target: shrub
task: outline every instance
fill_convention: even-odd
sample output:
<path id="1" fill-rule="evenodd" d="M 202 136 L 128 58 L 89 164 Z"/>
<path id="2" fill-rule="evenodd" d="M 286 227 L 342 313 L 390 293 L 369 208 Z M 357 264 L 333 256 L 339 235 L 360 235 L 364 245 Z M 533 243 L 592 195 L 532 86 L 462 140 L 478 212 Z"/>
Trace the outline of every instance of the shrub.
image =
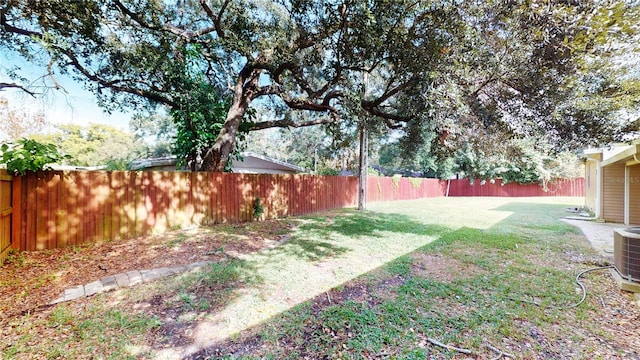
<path id="1" fill-rule="evenodd" d="M 50 164 L 58 162 L 69 157 L 60 154 L 54 144 L 43 144 L 33 140 L 23 138 L 18 140 L 15 144 L 9 143 L 3 143 L 0 147 L 2 154 L 2 163 L 6 164 L 8 172 L 18 175 L 23 175 L 30 171 L 51 170 Z"/>

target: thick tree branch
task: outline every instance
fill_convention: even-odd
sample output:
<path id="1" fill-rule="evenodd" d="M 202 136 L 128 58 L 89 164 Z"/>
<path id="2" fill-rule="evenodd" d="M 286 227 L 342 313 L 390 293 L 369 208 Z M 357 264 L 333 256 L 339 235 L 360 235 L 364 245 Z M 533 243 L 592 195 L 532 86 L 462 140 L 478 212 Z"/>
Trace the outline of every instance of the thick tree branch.
<path id="1" fill-rule="evenodd" d="M 137 23 L 143 27 L 152 30 L 162 30 L 162 28 L 149 23 L 144 20 L 142 16 L 130 10 L 123 4 L 118 0 L 113 0 L 116 7 L 122 12 L 128 16 Z"/>
<path id="2" fill-rule="evenodd" d="M 0 82 L 0 91 L 6 88 L 13 88 L 18 89 L 32 96 L 33 98 L 37 94 L 29 90 L 23 86 L 18 84 L 12 83 L 6 83 Z"/>
<path id="3" fill-rule="evenodd" d="M 282 99 L 289 108 L 296 110 L 306 110 L 318 112 L 323 112 L 325 111 L 337 114 L 337 110 L 331 106 L 323 103 L 319 104 L 307 99 L 293 98 L 282 96 Z"/>
<path id="4" fill-rule="evenodd" d="M 226 34 L 222 28 L 221 21 L 223 15 L 229 3 L 229 0 L 225 0 L 222 5 L 218 14 L 216 15 L 211 7 L 207 4 L 207 0 L 200 0 L 200 3 L 205 12 L 212 22 L 213 22 L 215 30 L 217 34 L 220 38 L 225 38 Z"/>
<path id="5" fill-rule="evenodd" d="M 372 115 L 377 116 L 382 119 L 386 126 L 391 129 L 398 129 L 402 127 L 404 123 L 410 121 L 411 117 L 394 114 L 389 113 L 381 110 L 375 107 L 373 108 L 363 108 Z"/>
<path id="6" fill-rule="evenodd" d="M 366 100 L 362 100 L 362 104 L 363 108 L 374 108 L 379 106 L 386 101 L 397 94 L 405 90 L 410 88 L 415 85 L 418 81 L 414 78 L 413 78 L 399 85 L 385 91 L 385 93 L 375 99 L 376 100 L 370 101 Z"/>
<path id="7" fill-rule="evenodd" d="M 117 92 L 122 92 L 141 96 L 149 100 L 164 104 L 171 106 L 175 105 L 171 99 L 153 91 L 119 85 L 115 85 L 121 81 L 108 81 L 93 73 L 83 66 L 75 54 L 70 50 L 62 47 L 56 44 L 50 44 L 50 48 L 63 55 L 69 60 L 65 65 L 70 65 L 89 80 L 99 85 Z M 0 13 L 0 26 L 6 31 L 18 35 L 38 40 L 43 40 L 44 36 L 40 33 L 19 28 L 8 23 L 4 13 Z M 49 70 L 51 66 L 50 63 Z"/>
<path id="8" fill-rule="evenodd" d="M 122 12 L 128 16 L 139 25 L 149 30 L 162 31 L 167 31 L 184 39 L 190 42 L 195 38 L 212 32 L 217 31 L 216 27 L 209 27 L 194 31 L 186 30 L 172 24 L 166 24 L 159 26 L 149 23 L 139 14 L 130 10 L 119 0 L 113 0 L 117 8 Z"/>
<path id="9" fill-rule="evenodd" d="M 256 98 L 261 96 L 272 95 L 276 95 L 280 94 L 282 91 L 282 87 L 276 84 L 275 85 L 261 86 L 255 94 Z"/>
<path id="10" fill-rule="evenodd" d="M 251 127 L 250 131 L 254 131 L 263 130 L 269 128 L 279 127 L 282 128 L 288 128 L 292 127 L 295 128 L 312 126 L 316 125 L 329 124 L 335 122 L 336 118 L 332 116 L 328 117 L 322 118 L 300 122 L 296 122 L 286 116 L 284 119 L 276 120 L 272 120 L 259 122 L 255 124 Z"/>
<path id="11" fill-rule="evenodd" d="M 171 106 L 175 106 L 175 103 L 169 98 L 152 91 L 141 89 L 118 85 L 116 85 L 117 81 L 107 81 L 94 74 L 83 66 L 75 55 L 68 50 L 54 45 L 53 47 L 66 56 L 69 60 L 68 65 L 71 65 L 85 77 L 90 80 L 106 88 L 119 92 L 123 92 L 140 96 L 155 102 L 165 104 Z"/>
<path id="12" fill-rule="evenodd" d="M 361 100 L 361 105 L 363 109 L 369 113 L 382 119 L 389 128 L 394 129 L 402 127 L 402 122 L 407 122 L 411 120 L 411 116 L 400 115 L 387 112 L 382 110 L 380 107 L 383 103 L 399 93 L 413 86 L 417 81 L 416 79 L 412 79 L 388 90 L 386 92 L 374 100 L 370 101 L 366 100 Z"/>
<path id="13" fill-rule="evenodd" d="M 344 92 L 338 90 L 334 90 L 329 92 L 324 96 L 322 104 L 325 106 L 330 106 L 330 101 L 344 96 L 345 95 Z"/>

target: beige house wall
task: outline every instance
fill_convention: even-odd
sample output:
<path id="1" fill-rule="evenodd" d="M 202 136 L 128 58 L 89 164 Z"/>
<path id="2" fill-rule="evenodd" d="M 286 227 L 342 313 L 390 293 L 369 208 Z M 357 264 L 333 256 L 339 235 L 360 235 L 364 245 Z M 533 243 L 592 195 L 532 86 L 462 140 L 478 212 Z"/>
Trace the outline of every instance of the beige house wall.
<path id="1" fill-rule="evenodd" d="M 612 164 L 602 168 L 602 217 L 605 221 L 609 222 L 624 223 L 625 185 L 625 163 L 620 164 Z"/>
<path id="2" fill-rule="evenodd" d="M 636 165 L 632 166 L 629 166 L 628 169 L 629 178 L 628 179 L 629 183 L 628 187 L 629 191 L 629 203 L 628 207 L 629 213 L 629 224 L 640 225 L 640 165 Z"/>
<path id="3" fill-rule="evenodd" d="M 598 166 L 598 162 L 594 161 L 586 161 L 585 166 L 585 206 L 592 212 L 596 212 L 596 203 L 598 198 L 597 194 L 598 190 L 597 172 Z"/>

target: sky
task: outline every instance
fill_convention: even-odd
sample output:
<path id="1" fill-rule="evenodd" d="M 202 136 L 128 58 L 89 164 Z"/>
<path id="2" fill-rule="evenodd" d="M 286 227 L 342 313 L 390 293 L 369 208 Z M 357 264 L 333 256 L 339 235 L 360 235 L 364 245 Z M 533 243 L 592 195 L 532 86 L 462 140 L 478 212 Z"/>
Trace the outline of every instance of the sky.
<path id="1" fill-rule="evenodd" d="M 83 88 L 81 84 L 66 76 L 60 74 L 57 79 L 65 91 L 48 91 L 45 96 L 39 96 L 35 98 L 19 90 L 7 89 L 0 91 L 0 97 L 6 98 L 12 108 L 19 108 L 23 107 L 35 113 L 42 112 L 51 124 L 69 124 L 86 125 L 92 123 L 108 124 L 123 130 L 129 130 L 129 120 L 133 114 L 114 111 L 111 115 L 106 113 L 97 105 L 94 95 Z M 5 70 L 16 66 L 20 68 L 21 75 L 29 79 L 36 79 L 46 72 L 46 69 L 27 63 L 18 56 L 12 56 L 6 53 L 0 53 L 0 82 L 13 82 L 6 74 Z"/>

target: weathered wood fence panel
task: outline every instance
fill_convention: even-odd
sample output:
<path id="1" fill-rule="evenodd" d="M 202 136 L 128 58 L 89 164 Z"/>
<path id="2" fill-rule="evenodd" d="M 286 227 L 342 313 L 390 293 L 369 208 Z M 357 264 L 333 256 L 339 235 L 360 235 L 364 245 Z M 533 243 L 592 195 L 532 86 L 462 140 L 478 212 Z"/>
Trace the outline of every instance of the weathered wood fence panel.
<path id="1" fill-rule="evenodd" d="M 445 196 L 446 190 L 446 183 L 437 179 L 415 178 L 387 177 L 381 177 L 369 176 L 367 182 L 367 198 L 368 202 L 420 199 L 421 198 Z"/>
<path id="2" fill-rule="evenodd" d="M 13 211 L 13 177 L 7 174 L 5 170 L 0 169 L 0 264 L 3 262 L 11 249 L 12 241 Z"/>
<path id="3" fill-rule="evenodd" d="M 25 250 L 40 250 L 122 238 L 130 238 L 190 225 L 252 221 L 255 200 L 260 197 L 264 220 L 312 213 L 337 208 L 355 206 L 357 201 L 357 178 L 302 175 L 293 175 L 163 172 L 104 172 L 60 171 L 31 173 L 25 176 L 13 177 L 0 169 L 0 261 L 11 248 Z M 548 186 L 548 192 L 538 185 L 501 184 L 499 180 L 494 183 L 463 180 L 451 180 L 369 177 L 367 192 L 369 202 L 417 199 L 428 197 L 457 196 L 584 196 L 585 188 L 584 179 L 561 180 Z"/>
<path id="4" fill-rule="evenodd" d="M 574 179 L 561 179 L 547 185 L 547 189 L 537 184 L 527 184 L 509 183 L 502 185 L 502 179 L 496 179 L 495 182 L 476 180 L 472 182 L 467 179 L 450 180 L 448 196 L 487 196 L 510 197 L 551 197 L 558 196 L 581 197 L 585 196 L 585 183 L 584 178 L 576 178 Z"/>
<path id="5" fill-rule="evenodd" d="M 268 219 L 312 213 L 337 208 L 356 206 L 357 179 L 353 177 L 333 177 L 302 175 L 271 175 L 165 172 L 98 172 L 54 171 L 31 174 L 18 178 L 21 184 L 22 216 L 19 225 L 19 248 L 25 250 L 37 250 L 105 241 L 121 238 L 130 238 L 184 226 L 227 222 L 234 223 L 253 220 L 254 200 L 259 197 L 264 211 L 262 217 Z"/>
<path id="6" fill-rule="evenodd" d="M 368 202 L 407 200 L 431 197 L 450 196 L 483 196 L 516 197 L 562 196 L 581 197 L 585 196 L 585 182 L 583 178 L 557 180 L 553 183 L 549 183 L 546 190 L 538 184 L 528 184 L 508 183 L 503 186 L 500 178 L 493 182 L 477 180 L 472 182 L 467 179 L 457 179 L 447 180 L 412 178 L 386 177 L 368 177 Z"/>

